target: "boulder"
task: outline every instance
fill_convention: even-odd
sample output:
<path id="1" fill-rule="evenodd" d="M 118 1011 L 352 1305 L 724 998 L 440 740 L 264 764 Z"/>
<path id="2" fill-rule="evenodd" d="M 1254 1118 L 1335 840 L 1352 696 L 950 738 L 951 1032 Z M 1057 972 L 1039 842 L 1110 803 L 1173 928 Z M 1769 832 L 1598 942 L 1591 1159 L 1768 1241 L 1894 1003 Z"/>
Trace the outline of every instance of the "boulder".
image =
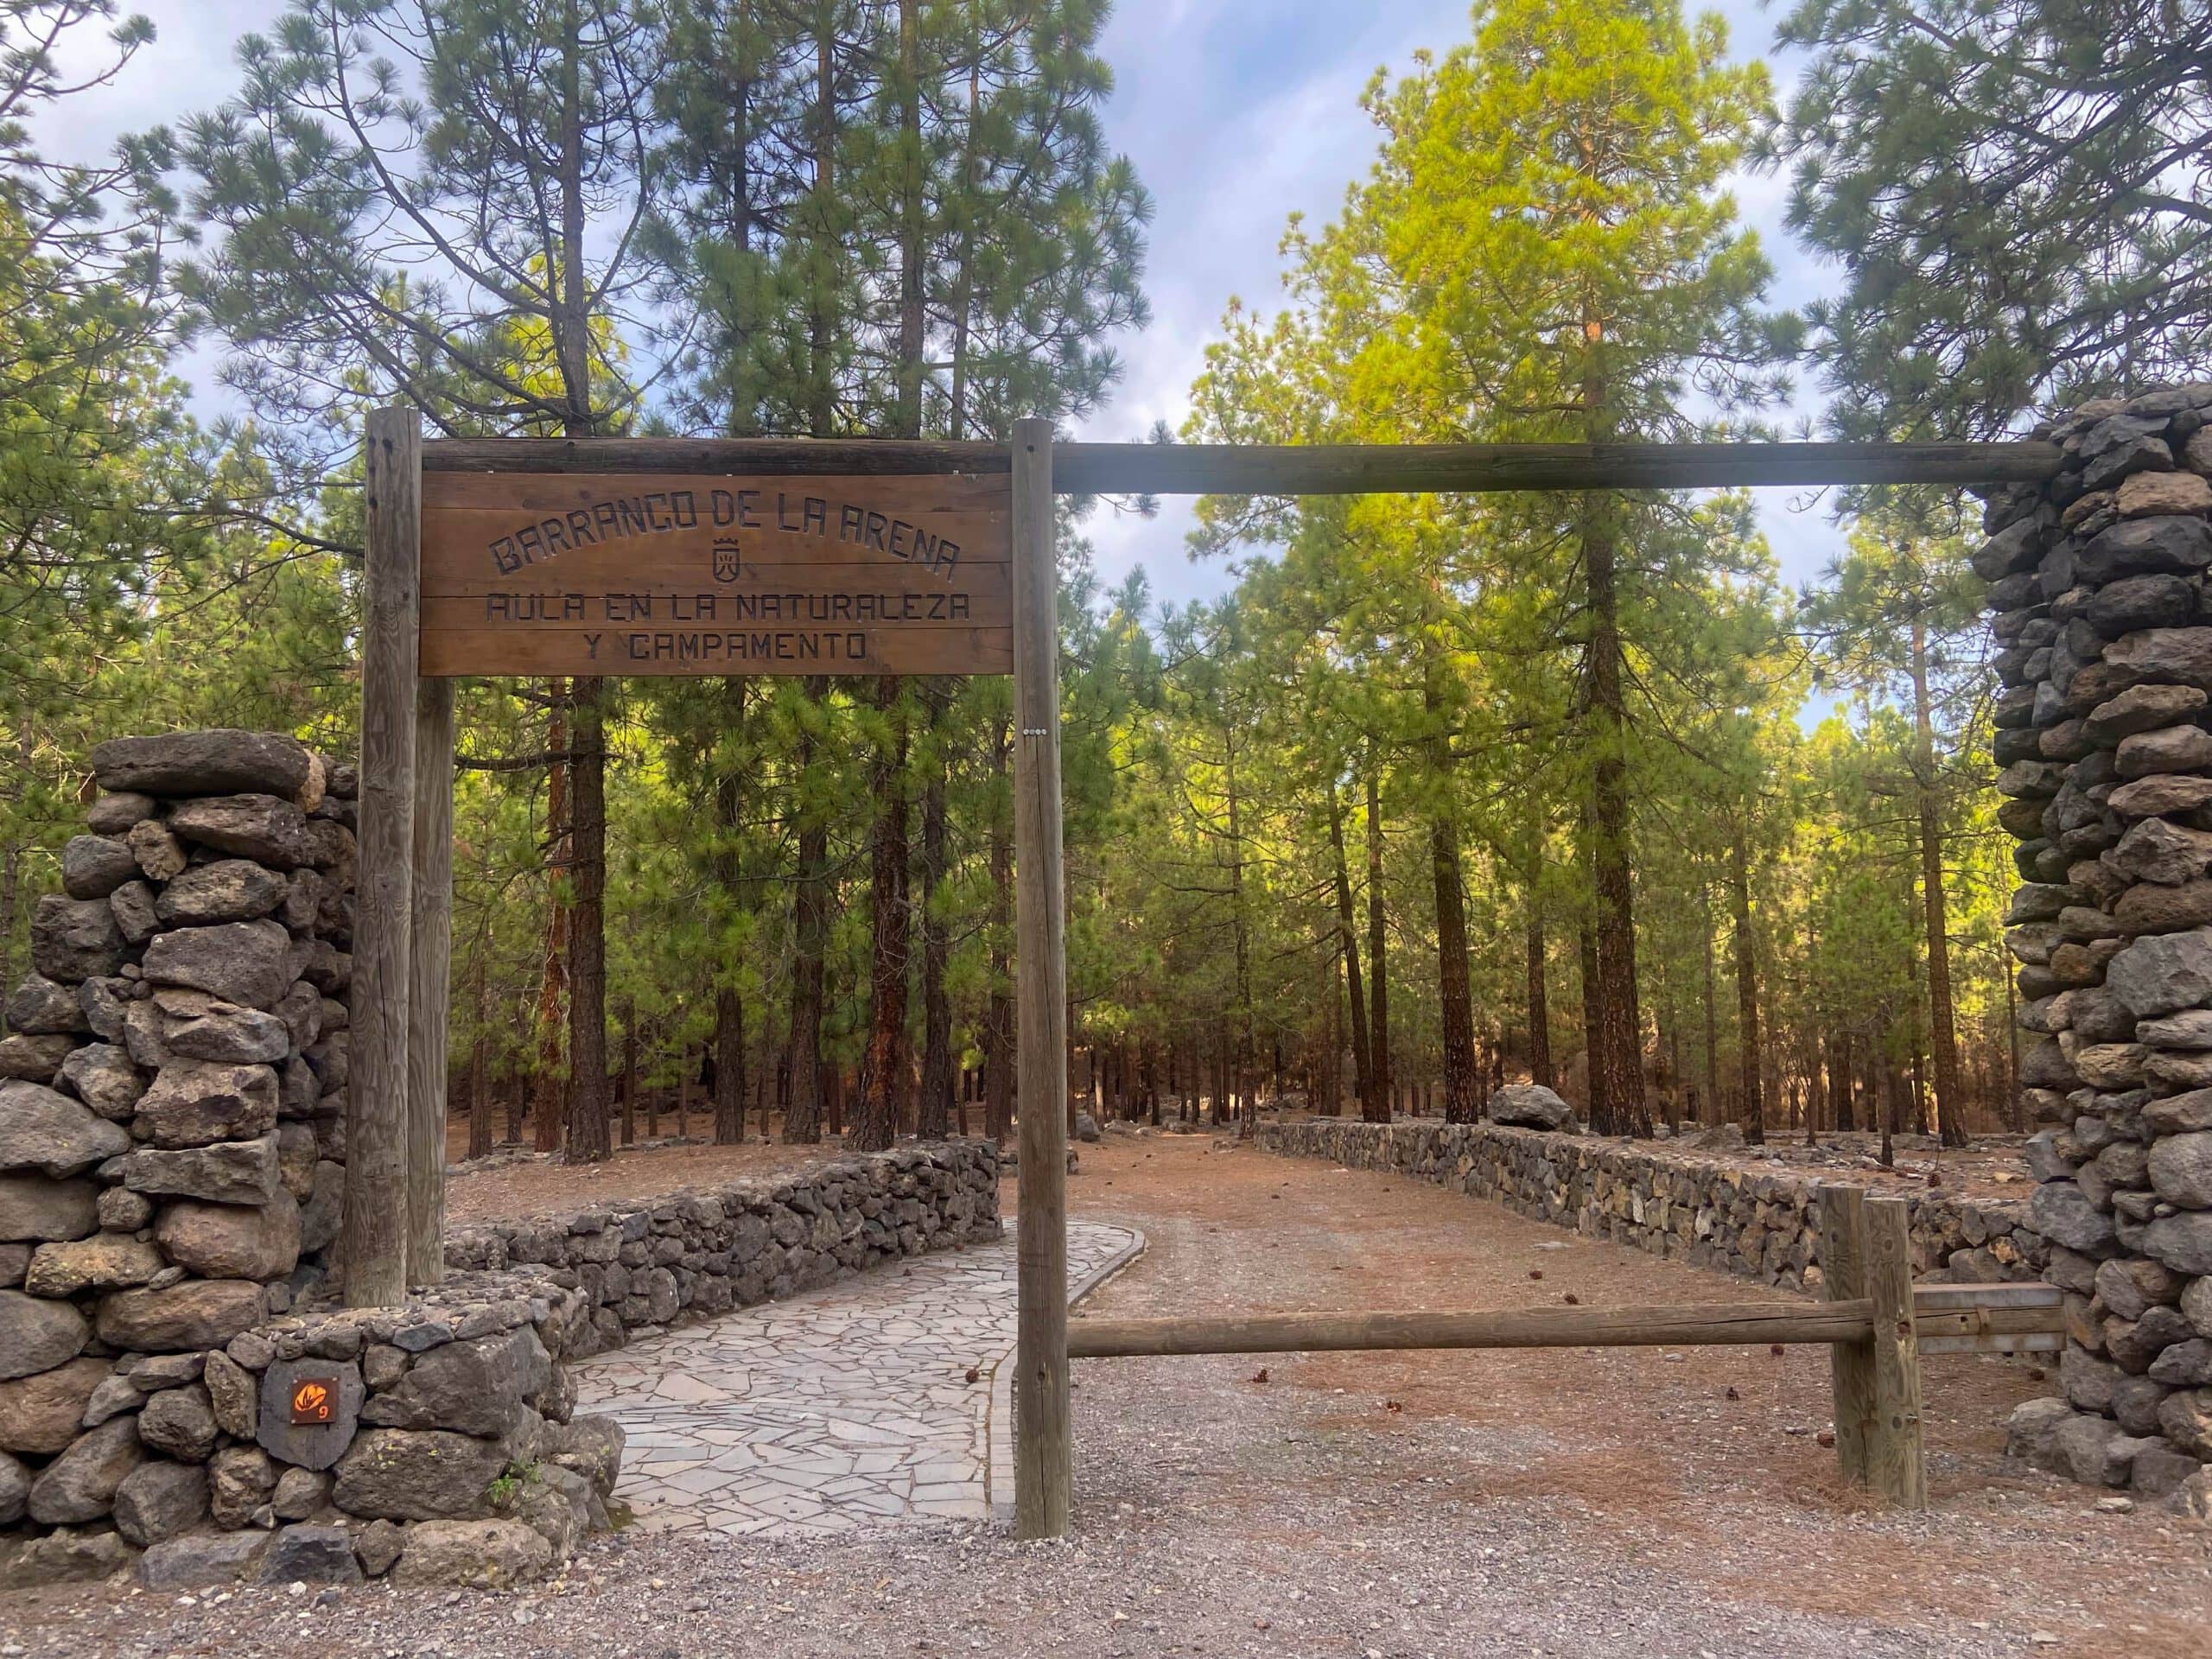
<path id="1" fill-rule="evenodd" d="M 2155 1262 L 2133 1257 L 2105 1262 L 2097 1268 L 2094 1276 L 2095 1293 L 2111 1315 L 2125 1319 L 2139 1319 L 2151 1306 L 2177 1304 L 2187 1281 Z"/>
<path id="2" fill-rule="evenodd" d="M 31 932 L 31 960 L 35 971 L 50 981 L 72 983 L 114 973 L 124 960 L 124 943 L 107 899 L 76 899 L 55 893 L 41 896 L 34 913 Z"/>
<path id="3" fill-rule="evenodd" d="M 273 1130 L 277 1120 L 277 1080 L 276 1071 L 267 1065 L 235 1065 L 180 1058 L 163 1066 L 138 1103 L 134 1129 L 156 1148 L 176 1149 L 254 1138 Z"/>
<path id="4" fill-rule="evenodd" d="M 135 1417 L 118 1416 L 82 1434 L 34 1479 L 26 1508 L 31 1520 L 48 1525 L 90 1522 L 108 1516 L 120 1483 L 145 1459 Z"/>
<path id="5" fill-rule="evenodd" d="M 2091 538 L 2076 556 L 2076 578 L 2086 586 L 2099 587 L 2126 576 L 2158 572 L 2187 575 L 2212 566 L 2212 525 L 2190 517 L 2164 516 L 2125 520 L 2105 530 Z"/>
<path id="6" fill-rule="evenodd" d="M 87 1582 L 107 1579 L 130 1568 L 140 1553 L 118 1533 L 111 1529 L 64 1528 L 44 1536 L 30 1538 L 0 1566 L 0 1589 L 35 1589 L 61 1583 Z"/>
<path id="7" fill-rule="evenodd" d="M 399 1525 L 388 1520 L 378 1519 L 370 1522 L 354 1535 L 354 1550 L 365 1574 L 378 1578 L 389 1572 L 397 1562 L 404 1548 L 405 1532 Z"/>
<path id="8" fill-rule="evenodd" d="M 0 1039 L 0 1080 L 17 1079 L 49 1085 L 79 1039 L 71 1034 L 35 1034 L 15 1033 Z"/>
<path id="9" fill-rule="evenodd" d="M 109 898 L 110 907 L 118 927 L 128 945 L 141 946 L 162 929 L 153 888 L 143 880 L 136 880 L 120 886 Z"/>
<path id="10" fill-rule="evenodd" d="M 124 791 L 108 793 L 93 801 L 84 814 L 86 825 L 97 834 L 112 836 L 126 835 L 136 823 L 159 813 L 159 804 L 151 796 L 136 791 Z"/>
<path id="11" fill-rule="evenodd" d="M 626 1433 L 619 1420 L 601 1415 L 578 1415 L 564 1424 L 556 1424 L 547 1428 L 543 1460 L 575 1472 L 589 1480 L 602 1499 L 612 1497 L 626 1445 Z"/>
<path id="12" fill-rule="evenodd" d="M 288 1192 L 279 1192 L 266 1205 L 250 1207 L 183 1199 L 163 1206 L 155 1226 L 156 1240 L 169 1260 L 200 1278 L 272 1281 L 286 1278 L 296 1265 L 300 1252 L 300 1211 Z"/>
<path id="13" fill-rule="evenodd" d="M 277 1138 L 272 1132 L 252 1140 L 171 1151 L 141 1148 L 117 1160 L 108 1169 L 129 1189 L 138 1192 L 194 1198 L 227 1204 L 260 1205 L 268 1203 L 281 1188 Z"/>
<path id="14" fill-rule="evenodd" d="M 553 1548 L 537 1531 L 518 1520 L 490 1519 L 475 1521 L 432 1520 L 408 1529 L 404 1550 L 391 1575 L 396 1584 L 418 1587 L 451 1586 L 486 1589 L 507 1589 L 542 1575 L 553 1562 Z"/>
<path id="15" fill-rule="evenodd" d="M 173 879 L 188 867 L 188 855 L 182 842 L 162 822 L 149 820 L 132 826 L 127 838 L 144 876 L 154 883 L 164 883 Z"/>
<path id="16" fill-rule="evenodd" d="M 60 984 L 34 973 L 19 984 L 5 1002 L 5 1027 L 13 1032 L 29 1034 L 84 1033 L 90 1031 L 74 987 Z"/>
<path id="17" fill-rule="evenodd" d="M 16 1458 L 0 1452 L 0 1526 L 11 1525 L 22 1518 L 26 1507 L 32 1475 L 30 1470 Z"/>
<path id="18" fill-rule="evenodd" d="M 258 1531 L 228 1530 L 192 1533 L 168 1538 L 147 1548 L 136 1567 L 138 1583 L 152 1591 L 170 1591 L 201 1588 L 237 1582 L 254 1573 L 269 1543 L 269 1535 Z"/>
<path id="19" fill-rule="evenodd" d="M 57 1179 L 72 1176 L 130 1147 L 130 1137 L 123 1128 L 96 1116 L 83 1104 L 43 1085 L 21 1081 L 0 1082 L 0 1171 L 35 1169 Z"/>
<path id="20" fill-rule="evenodd" d="M 235 1445 L 217 1452 L 209 1462 L 211 1512 L 218 1526 L 229 1529 L 249 1525 L 257 1511 L 270 1503 L 279 1472 L 274 1464 L 257 1446 Z"/>
<path id="21" fill-rule="evenodd" d="M 292 1046 L 292 1036 L 285 1022 L 276 1014 L 211 1000 L 209 1006 L 194 1018 L 170 1020 L 165 1030 L 164 1045 L 175 1055 L 213 1062 L 267 1065 L 283 1062 Z"/>
<path id="22" fill-rule="evenodd" d="M 82 1314 L 70 1303 L 35 1297 L 13 1289 L 0 1291 L 0 1380 L 31 1376 L 59 1367 L 75 1358 L 91 1339 L 92 1331 Z"/>
<path id="23" fill-rule="evenodd" d="M 108 1359 L 84 1357 L 41 1372 L 0 1383 L 0 1447 L 12 1452 L 47 1455 L 65 1450 L 87 1424 L 84 1421 L 94 1395 L 111 1373 Z"/>
<path id="24" fill-rule="evenodd" d="M 2212 1210 L 2212 1131 L 2164 1136 L 2153 1145 L 2146 1160 L 2151 1186 L 2167 1202 L 2192 1210 Z"/>
<path id="25" fill-rule="evenodd" d="M 0 1175 L 0 1242 L 41 1242 L 80 1239 L 96 1230 L 98 1189 L 90 1180 L 55 1180 L 33 1173 Z"/>
<path id="26" fill-rule="evenodd" d="M 402 1520 L 460 1519 L 485 1514 L 488 1503 L 487 1490 L 505 1470 L 508 1457 L 497 1443 L 446 1431 L 367 1427 L 335 1464 L 334 1501 L 340 1509 L 353 1516 Z M 539 1544 L 536 1533 L 519 1528 Z"/>
<path id="27" fill-rule="evenodd" d="M 1077 1139 L 1086 1142 L 1096 1142 L 1102 1139 L 1102 1132 L 1096 1118 L 1088 1113 L 1077 1113 L 1074 1134 Z"/>
<path id="28" fill-rule="evenodd" d="M 2186 1008 L 2212 1006 L 2212 931 L 2201 927 L 2187 932 L 2158 934 L 2139 938 L 2114 954 L 2107 968 L 2106 987 L 2138 1020 L 2167 1014 Z"/>
<path id="29" fill-rule="evenodd" d="M 182 928 L 156 935 L 148 944 L 143 966 L 145 977 L 156 985 L 176 985 L 205 991 L 230 1002 L 261 1008 L 274 1007 L 291 984 L 290 937 L 280 924 L 266 919 Z"/>
<path id="30" fill-rule="evenodd" d="M 101 1230 L 125 1233 L 134 1233 L 149 1225 L 153 1218 L 154 1205 L 145 1195 L 118 1185 L 102 1192 L 95 1209 Z"/>
<path id="31" fill-rule="evenodd" d="M 168 1265 L 155 1247 L 131 1236 L 103 1232 L 80 1241 L 42 1243 L 34 1254 L 26 1275 L 25 1288 L 35 1296 L 57 1298 L 73 1296 L 86 1291 L 145 1285 Z"/>
<path id="32" fill-rule="evenodd" d="M 124 1049 L 111 1043 L 95 1042 L 74 1049 L 65 1059 L 55 1079 L 55 1087 L 70 1093 L 103 1118 L 119 1123 L 131 1119 L 146 1085 Z"/>
<path id="33" fill-rule="evenodd" d="M 2111 744 L 2132 734 L 2168 726 L 2198 714 L 2212 701 L 2204 690 L 2192 686 L 2145 684 L 2128 687 L 2094 708 L 2084 719 L 2084 736 L 2094 743 Z"/>
<path id="34" fill-rule="evenodd" d="M 2058 1180 L 2038 1186 L 2031 1202 L 2031 1224 L 2047 1239 L 2083 1255 L 2101 1258 L 2120 1252 L 2113 1218 L 2096 1209 L 2080 1185 L 2074 1181 Z"/>
<path id="35" fill-rule="evenodd" d="M 191 867 L 166 886 L 156 900 L 156 913 L 161 922 L 172 926 L 253 920 L 269 915 L 284 900 L 290 888 L 286 878 L 249 859 L 229 858 Z"/>
<path id="36" fill-rule="evenodd" d="M 116 1528 L 129 1541 L 143 1548 L 183 1534 L 203 1521 L 208 1513 L 208 1477 L 204 1465 L 156 1459 L 140 1464 L 123 1478 L 114 1493 L 113 1510 Z"/>
<path id="37" fill-rule="evenodd" d="M 342 1217 L 344 1166 L 324 1159 L 315 1164 L 313 1193 L 301 1209 L 301 1247 L 303 1256 L 324 1250 L 336 1241 Z"/>
<path id="38" fill-rule="evenodd" d="M 202 1376 L 219 1431 L 238 1440 L 252 1439 L 257 1430 L 258 1380 L 223 1351 L 216 1349 L 207 1355 Z"/>
<path id="39" fill-rule="evenodd" d="M 1491 1121 L 1500 1124 L 1573 1134 L 1579 1133 L 1580 1126 L 1573 1108 L 1552 1089 L 1536 1084 L 1513 1084 L 1502 1086 L 1491 1094 L 1484 1114 Z"/>
<path id="40" fill-rule="evenodd" d="M 105 900 L 116 888 L 137 877 L 140 872 L 129 842 L 99 835 L 80 835 L 71 838 L 64 846 L 60 861 L 64 891 L 73 899 Z"/>
<path id="41" fill-rule="evenodd" d="M 273 1537 L 257 1575 L 263 1584 L 359 1584 L 364 1580 L 364 1573 L 355 1555 L 350 1535 L 345 1527 L 332 1525 L 296 1524 L 281 1528 Z"/>
<path id="42" fill-rule="evenodd" d="M 503 1434 L 518 1404 L 540 1396 L 551 1382 L 551 1361 L 533 1330 L 526 1326 L 497 1335 L 447 1344 L 419 1357 L 397 1388 L 374 1396 L 363 1409 L 363 1421 L 381 1427 L 449 1429 L 485 1438 Z"/>
<path id="43" fill-rule="evenodd" d="M 2058 1430 L 2075 1414 L 2071 1406 L 2063 1398 L 2041 1397 L 2026 1401 L 2015 1408 L 2007 1421 L 2006 1455 L 2022 1459 L 2039 1468 L 2050 1469 L 2056 1467 L 2056 1436 Z"/>
<path id="44" fill-rule="evenodd" d="M 2212 515 L 2212 485 L 2196 473 L 2178 470 L 2139 472 L 2124 480 L 2117 493 L 2116 509 L 2124 519 L 2172 514 Z"/>
<path id="45" fill-rule="evenodd" d="M 180 803 L 168 816 L 168 827 L 179 839 L 286 872 L 313 861 L 307 818 L 295 804 L 264 793 L 241 793 L 229 796 L 198 798 Z"/>
<path id="46" fill-rule="evenodd" d="M 2113 906 L 2113 917 L 2121 932 L 2131 935 L 2165 934 L 2200 927 L 2212 921 L 2212 880 L 2199 879 L 2176 887 L 2143 882 L 2130 887 Z"/>
<path id="47" fill-rule="evenodd" d="M 78 988 L 80 1004 L 93 1033 L 106 1042 L 114 1043 L 124 1040 L 131 983 L 118 977 L 89 980 Z"/>
<path id="48" fill-rule="evenodd" d="M 314 784 L 314 795 L 320 799 L 321 768 L 310 751 L 289 736 L 226 728 L 114 739 L 95 746 L 91 758 L 94 777 L 103 789 L 162 798 L 257 791 L 299 800 Z"/>
<path id="49" fill-rule="evenodd" d="M 2139 1244 L 2142 1251 L 2177 1272 L 2195 1275 L 2212 1274 L 2212 1211 L 2193 1211 L 2156 1218 L 2143 1228 Z"/>
<path id="50" fill-rule="evenodd" d="M 271 1508 L 278 1519 L 290 1521 L 302 1521 L 315 1514 L 327 1503 L 331 1482 L 328 1474 L 296 1466 L 283 1470 L 271 1498 Z"/>
<path id="51" fill-rule="evenodd" d="M 219 1429 L 205 1384 L 197 1382 L 152 1394 L 138 1414 L 139 1436 L 146 1446 L 186 1462 L 203 1463 L 214 1449 Z"/>
<path id="52" fill-rule="evenodd" d="M 2212 733 L 2195 725 L 2165 728 L 2123 738 L 2115 754 L 2119 775 L 2130 779 L 2158 773 L 2195 771 L 2212 765 Z"/>
<path id="53" fill-rule="evenodd" d="M 264 1299 L 261 1285 L 245 1281 L 188 1281 L 162 1289 L 141 1288 L 110 1293 L 99 1302 L 94 1327 L 101 1340 L 116 1349 L 146 1353 L 169 1353 L 219 1347 L 262 1318 Z"/>

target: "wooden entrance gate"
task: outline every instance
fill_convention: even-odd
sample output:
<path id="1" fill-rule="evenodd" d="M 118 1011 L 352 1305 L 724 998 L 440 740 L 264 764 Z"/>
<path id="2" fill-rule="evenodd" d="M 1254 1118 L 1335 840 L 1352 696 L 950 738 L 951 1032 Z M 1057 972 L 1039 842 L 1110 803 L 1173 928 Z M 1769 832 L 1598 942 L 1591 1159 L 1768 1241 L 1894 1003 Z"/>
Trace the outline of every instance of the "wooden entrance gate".
<path id="1" fill-rule="evenodd" d="M 1050 421 L 1017 423 L 1011 442 L 456 438 L 424 443 L 410 409 L 376 410 L 367 444 L 360 826 L 343 1257 L 346 1298 L 358 1306 L 395 1303 L 441 1272 L 454 676 L 1010 672 L 1015 677 L 1018 1096 L 1017 1529 L 1027 1538 L 1068 1529 L 1071 1446 L 1065 1296 L 1065 1000 L 1056 636 L 1055 498 L 1065 495 L 1237 494 L 1238 496 L 2045 481 L 2062 470 L 2058 447 L 2042 443 L 1250 446 L 1055 443 Z M 1897 1290 L 1891 1266 L 1858 1291 L 1817 1312 L 1791 1311 L 1837 1357 L 1838 1438 L 1848 1467 L 1910 1503 L 1916 1475 L 1887 1449 L 1858 1460 L 1845 1445 L 1861 1395 L 1908 1417 L 1916 1448 L 1916 1357 L 1934 1340 L 2036 1341 L 2007 1321 L 2049 1319 L 2003 1296 L 1942 1306 Z M 1430 1330 L 1340 1320 L 1285 1326 L 1283 1318 L 1189 1323 L 1166 1336 L 1124 1323 L 1084 1322 L 1077 1352 L 1244 1351 L 1227 1344 L 1519 1346 L 1533 1315 L 1404 1315 L 1445 1321 Z M 1641 1310 L 1664 1341 L 1741 1340 L 1697 1310 Z"/>

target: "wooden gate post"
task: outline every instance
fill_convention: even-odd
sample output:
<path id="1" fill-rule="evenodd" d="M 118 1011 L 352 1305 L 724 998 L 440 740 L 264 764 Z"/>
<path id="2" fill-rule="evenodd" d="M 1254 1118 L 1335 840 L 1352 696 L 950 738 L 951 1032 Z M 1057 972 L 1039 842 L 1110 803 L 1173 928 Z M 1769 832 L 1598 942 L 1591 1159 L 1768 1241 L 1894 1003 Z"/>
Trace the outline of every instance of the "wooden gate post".
<path id="1" fill-rule="evenodd" d="M 1905 1510 L 1925 1509 L 1927 1494 L 1922 1415 L 1922 1389 L 1913 1291 L 1908 1205 L 1902 1198 L 1868 1199 L 1861 1247 L 1867 1294 L 1872 1300 L 1874 1408 L 1866 1449 L 1868 1485 L 1878 1494 Z"/>
<path id="2" fill-rule="evenodd" d="M 411 1286 L 432 1286 L 441 1282 L 448 1106 L 452 876 L 452 829 L 454 766 L 454 682 L 439 677 L 418 681 L 415 709 L 415 777 L 410 941 L 410 1028 L 407 1060 L 407 1280 Z"/>
<path id="3" fill-rule="evenodd" d="M 1014 764 L 1020 1156 L 1018 1186 L 1018 1333 L 1014 1391 L 1016 1529 L 1023 1539 L 1061 1536 L 1069 1526 L 1072 1463 L 1067 1342 L 1065 1193 L 1066 1122 L 1065 913 L 1057 664 L 1057 570 L 1051 421 L 1028 418 L 1016 423 L 1012 448 L 1013 650 L 1017 737 Z"/>
<path id="4" fill-rule="evenodd" d="M 370 412 L 365 444 L 365 603 L 362 638 L 362 702 L 359 800 L 343 1215 L 340 1250 L 345 1299 L 350 1306 L 386 1306 L 404 1302 L 407 1286 L 407 1142 L 416 730 L 420 610 L 421 437 L 416 411 L 398 406 Z"/>
<path id="5" fill-rule="evenodd" d="M 1834 1430 L 1840 1465 L 1847 1478 L 1903 1508 L 1923 1509 L 1927 1501 L 1917 1332 L 1911 1272 L 1909 1209 L 1902 1199 L 1869 1198 L 1861 1188 L 1829 1184 L 1819 1189 L 1823 1224 L 1820 1260 L 1827 1300 L 1870 1300 L 1874 1305 L 1869 1340 L 1832 1344 Z"/>
<path id="6" fill-rule="evenodd" d="M 1845 1478 L 1862 1486 L 1868 1483 L 1867 1446 L 1874 1409 L 1874 1358 L 1872 1341 L 1837 1343 L 1831 1346 L 1834 1431 L 1839 1463 Z M 1827 1301 L 1851 1301 L 1867 1295 L 1863 1254 L 1865 1191 L 1859 1187 L 1826 1183 L 1818 1189 L 1823 1222 L 1819 1258 Z"/>

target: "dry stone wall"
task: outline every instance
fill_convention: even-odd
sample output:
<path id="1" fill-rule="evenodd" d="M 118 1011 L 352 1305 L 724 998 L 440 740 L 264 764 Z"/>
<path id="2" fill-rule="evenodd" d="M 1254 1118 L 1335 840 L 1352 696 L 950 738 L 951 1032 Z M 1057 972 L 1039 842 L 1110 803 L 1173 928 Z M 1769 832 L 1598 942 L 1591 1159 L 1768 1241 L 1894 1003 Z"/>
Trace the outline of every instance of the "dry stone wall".
<path id="1" fill-rule="evenodd" d="M 552 1219 L 486 1224 L 457 1230 L 447 1242 L 448 1264 L 460 1269 L 494 1269 L 526 1263 L 552 1269 L 556 1281 L 580 1290 L 589 1313 L 569 1351 L 580 1355 L 622 1345 L 634 1332 L 655 1330 L 810 1289 L 891 1260 L 1000 1237 L 999 1162 L 995 1142 L 954 1139 L 828 1162 L 791 1178 L 746 1181 L 645 1201 L 609 1203 Z"/>
<path id="2" fill-rule="evenodd" d="M 2007 943 L 2018 963 L 2024 1103 L 2044 1128 L 2030 1144 L 2035 1225 L 2053 1246 L 2047 1277 L 2067 1289 L 2070 1339 L 2062 1369 L 2065 1401 L 2044 1402 L 2015 1426 L 2020 1450 L 2091 1481 L 2154 1484 L 2212 1452 L 2212 382 L 2089 404 L 2037 432 L 2063 447 L 2066 467 L 2049 485 L 2013 486 L 1992 496 L 1974 569 L 1987 582 L 2001 692 L 1995 715 L 2000 823 L 2019 841 Z"/>
<path id="3" fill-rule="evenodd" d="M 1402 1174 L 1499 1202 L 1523 1215 L 1658 1255 L 1791 1289 L 1818 1289 L 1821 1217 L 1815 1182 L 1795 1174 L 1759 1171 L 1673 1147 L 1513 1128 L 1490 1122 L 1460 1126 L 1420 1121 L 1380 1126 L 1343 1118 L 1262 1124 L 1254 1133 L 1262 1148 L 1281 1154 L 1324 1158 L 1347 1166 Z M 1923 1278 L 1975 1282 L 2036 1279 L 2048 1260 L 2048 1247 L 2030 1223 L 2026 1204 L 1923 1192 L 1908 1196 L 1915 1273 Z"/>

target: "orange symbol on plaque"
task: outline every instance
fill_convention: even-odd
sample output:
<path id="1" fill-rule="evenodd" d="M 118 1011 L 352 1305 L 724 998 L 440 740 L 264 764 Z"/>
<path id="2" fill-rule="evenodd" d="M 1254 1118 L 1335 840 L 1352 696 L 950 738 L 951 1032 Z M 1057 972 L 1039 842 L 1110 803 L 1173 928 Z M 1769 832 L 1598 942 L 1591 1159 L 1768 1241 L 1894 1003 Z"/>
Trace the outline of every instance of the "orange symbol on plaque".
<path id="1" fill-rule="evenodd" d="M 332 1389 L 327 1381 L 308 1378 L 296 1384 L 291 1398 L 291 1420 L 296 1424 L 316 1424 L 328 1422 L 332 1418 L 333 1402 Z"/>

